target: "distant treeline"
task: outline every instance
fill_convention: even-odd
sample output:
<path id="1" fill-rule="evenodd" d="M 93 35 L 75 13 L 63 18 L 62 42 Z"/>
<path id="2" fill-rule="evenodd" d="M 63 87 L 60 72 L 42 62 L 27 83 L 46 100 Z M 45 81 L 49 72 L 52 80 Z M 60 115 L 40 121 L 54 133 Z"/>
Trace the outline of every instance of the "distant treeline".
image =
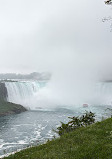
<path id="1" fill-rule="evenodd" d="M 51 73 L 45 72 L 40 73 L 36 72 L 32 72 L 34 73 L 27 74 L 23 74 L 9 73 L 4 73 L 0 74 L 0 78 L 1 80 L 12 79 L 27 79 L 32 80 L 30 79 L 37 80 L 49 80 L 51 77 Z"/>

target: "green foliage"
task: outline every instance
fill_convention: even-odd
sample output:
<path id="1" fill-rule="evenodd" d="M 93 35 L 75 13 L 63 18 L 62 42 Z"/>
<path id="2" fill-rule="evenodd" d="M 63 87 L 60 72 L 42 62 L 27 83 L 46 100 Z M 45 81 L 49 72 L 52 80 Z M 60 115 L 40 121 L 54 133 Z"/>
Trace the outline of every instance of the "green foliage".
<path id="1" fill-rule="evenodd" d="M 94 123 L 95 121 L 95 114 L 91 112 L 87 112 L 86 110 L 86 113 L 80 117 L 74 117 L 76 116 L 72 117 L 67 117 L 72 120 L 70 121 L 66 124 L 62 122 L 61 121 L 61 126 L 56 129 L 58 130 L 54 132 L 58 133 L 60 136 L 63 135 L 65 133 L 71 132 L 72 131 L 80 127 L 84 127 Z"/>

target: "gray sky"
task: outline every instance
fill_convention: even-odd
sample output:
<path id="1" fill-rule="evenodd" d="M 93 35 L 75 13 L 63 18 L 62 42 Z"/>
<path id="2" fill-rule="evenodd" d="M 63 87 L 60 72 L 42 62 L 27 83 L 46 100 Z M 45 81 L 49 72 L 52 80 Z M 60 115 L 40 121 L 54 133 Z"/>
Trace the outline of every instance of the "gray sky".
<path id="1" fill-rule="evenodd" d="M 110 16 L 112 13 L 111 7 L 105 5 L 103 0 L 91 0 L 82 0 L 78 1 L 74 0 L 9 0 L 1 0 L 0 3 L 0 72 L 19 72 L 21 73 L 35 71 L 44 71 L 59 72 L 61 69 L 60 74 L 66 70 L 73 72 L 75 68 L 76 72 L 81 70 L 84 66 L 86 70 L 89 66 L 92 69 L 101 71 L 102 66 L 106 65 L 106 68 L 111 67 L 112 53 L 111 54 L 112 47 L 111 43 L 112 39 L 112 33 L 110 33 L 110 26 L 109 22 L 102 23 L 102 18 L 106 16 Z"/>

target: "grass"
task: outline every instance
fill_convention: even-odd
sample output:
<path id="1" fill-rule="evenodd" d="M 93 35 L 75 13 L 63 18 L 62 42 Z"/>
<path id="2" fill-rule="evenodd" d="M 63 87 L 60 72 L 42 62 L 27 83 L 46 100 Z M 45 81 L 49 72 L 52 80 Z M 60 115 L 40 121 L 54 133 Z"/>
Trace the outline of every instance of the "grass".
<path id="1" fill-rule="evenodd" d="M 85 128 L 84 127 L 80 128 L 72 132 L 64 134 L 60 138 L 54 139 L 51 141 L 49 141 L 45 144 L 38 146 L 29 148 L 16 153 L 17 154 L 11 155 L 8 157 L 3 158 L 6 159 L 112 159 L 112 117 L 101 122 L 98 122 Z"/>

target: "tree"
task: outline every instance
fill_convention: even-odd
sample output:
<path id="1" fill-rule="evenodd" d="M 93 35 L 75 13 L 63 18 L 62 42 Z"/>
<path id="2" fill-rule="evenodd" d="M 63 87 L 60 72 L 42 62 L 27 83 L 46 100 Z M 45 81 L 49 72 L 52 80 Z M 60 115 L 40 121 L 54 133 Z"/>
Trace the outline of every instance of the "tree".
<path id="1" fill-rule="evenodd" d="M 112 0 L 106 0 L 105 3 L 106 4 L 112 4 Z"/>

